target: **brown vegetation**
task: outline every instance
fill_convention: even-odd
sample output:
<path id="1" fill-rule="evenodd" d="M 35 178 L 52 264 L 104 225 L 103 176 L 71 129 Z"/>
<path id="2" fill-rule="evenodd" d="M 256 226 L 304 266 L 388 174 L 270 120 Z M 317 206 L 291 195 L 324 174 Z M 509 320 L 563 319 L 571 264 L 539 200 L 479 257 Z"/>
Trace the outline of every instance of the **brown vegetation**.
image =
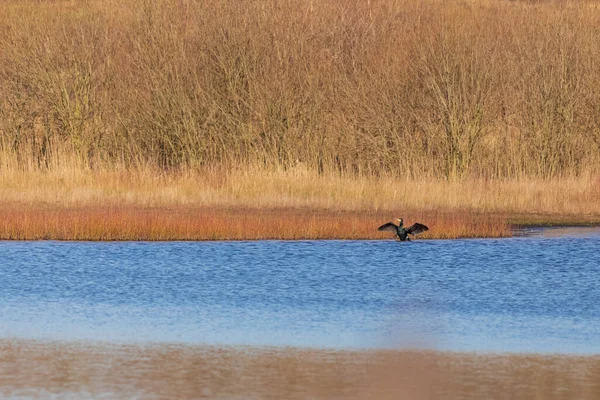
<path id="1" fill-rule="evenodd" d="M 46 239 L 69 240 L 226 240 L 281 239 L 380 239 L 395 238 L 394 234 L 376 231 L 377 227 L 390 219 L 390 213 L 328 211 L 289 209 L 251 209 L 191 208 L 187 207 L 148 209 L 133 207 L 31 208 L 5 204 L 0 210 L 0 239 L 33 240 Z M 425 215 L 421 212 L 404 213 L 407 221 L 425 220 L 436 229 L 419 236 L 425 238 L 503 237 L 511 234 L 509 226 L 502 218 L 471 215 L 463 212 L 450 214 L 436 213 Z"/>
<path id="2" fill-rule="evenodd" d="M 597 66 L 600 62 L 600 9 L 594 1 L 444 1 L 438 0 L 274 1 L 104 0 L 70 1 L 8 0 L 0 10 L 0 148 L 2 164 L 15 163 L 21 168 L 53 168 L 64 163 L 93 168 L 103 165 L 125 167 L 152 165 L 161 169 L 250 166 L 286 169 L 301 164 L 313 171 L 369 176 L 386 174 L 404 178 L 445 178 L 464 176 L 489 178 L 559 177 L 600 171 L 600 77 Z"/>
<path id="3" fill-rule="evenodd" d="M 0 395 L 8 397 L 46 398 L 53 396 L 76 398 L 183 398 L 340 399 L 516 399 L 597 399 L 600 395 L 600 358 L 595 356 L 495 355 L 425 351 L 349 351 L 260 348 L 243 347 L 239 348 L 201 347 L 169 345 L 115 345 L 72 343 L 49 343 L 19 340 L 1 340 L 0 345 Z"/>
<path id="4" fill-rule="evenodd" d="M 506 236 L 508 222 L 600 222 L 600 98 L 600 47 L 600 8 L 594 2 L 462 0 L 449 2 L 439 0 L 281 1 L 98 0 L 74 1 L 6 0 L 0 10 L 0 188 L 2 238 L 173 239 L 244 238 L 377 238 L 371 227 L 398 215 L 434 226 L 428 237 Z"/>
<path id="5" fill-rule="evenodd" d="M 352 178 L 319 175 L 310 171 L 297 169 L 277 172 L 253 171 L 207 171 L 203 173 L 165 174 L 142 171 L 88 171 L 61 169 L 43 173 L 6 170 L 0 176 L 0 239 L 155 240 L 276 239 L 367 239 L 390 238 L 394 235 L 376 231 L 377 226 L 396 217 L 403 217 L 409 224 L 418 220 L 432 228 L 420 238 L 499 237 L 510 235 L 510 223 L 524 224 L 557 223 L 600 223 L 600 185 L 590 178 L 567 178 L 548 182 L 543 180 L 493 181 L 477 180 L 443 181 Z"/>

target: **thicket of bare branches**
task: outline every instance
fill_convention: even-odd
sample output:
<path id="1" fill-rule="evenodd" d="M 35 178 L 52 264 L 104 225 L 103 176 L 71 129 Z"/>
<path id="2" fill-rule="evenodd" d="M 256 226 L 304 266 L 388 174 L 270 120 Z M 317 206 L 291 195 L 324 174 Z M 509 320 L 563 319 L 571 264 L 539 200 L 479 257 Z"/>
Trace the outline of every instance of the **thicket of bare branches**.
<path id="1" fill-rule="evenodd" d="M 112 166 L 128 168 L 149 165 L 163 169 L 243 166 L 287 168 L 299 165 L 316 171 L 419 178 L 473 176 L 489 178 L 552 177 L 593 172 L 600 170 L 600 8 L 589 2 L 550 2 L 373 0 L 356 2 L 275 0 L 218 1 L 214 0 L 36 1 L 4 1 L 0 15 L 0 162 L 26 168 L 48 168 L 68 162 L 87 167 Z"/>

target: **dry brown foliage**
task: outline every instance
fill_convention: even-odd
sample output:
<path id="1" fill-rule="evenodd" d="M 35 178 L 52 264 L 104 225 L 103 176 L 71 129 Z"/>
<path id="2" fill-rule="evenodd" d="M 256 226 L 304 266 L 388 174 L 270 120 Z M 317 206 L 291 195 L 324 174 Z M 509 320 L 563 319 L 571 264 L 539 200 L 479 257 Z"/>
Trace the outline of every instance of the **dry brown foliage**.
<path id="1" fill-rule="evenodd" d="M 0 10 L 0 162 L 24 168 L 54 168 L 66 164 L 95 168 L 102 166 L 194 169 L 203 166 L 275 168 L 287 169 L 302 164 L 312 171 L 368 176 L 383 175 L 407 178 L 471 176 L 488 178 L 557 177 L 599 172 L 600 162 L 600 46 L 600 10 L 595 1 L 457 1 L 425 0 L 285 1 L 98 0 L 76 1 L 6 0 Z"/>
<path id="2" fill-rule="evenodd" d="M 5 0 L 0 8 L 0 187 L 2 237 L 21 238 L 376 238 L 370 227 L 397 216 L 434 226 L 430 237 L 506 235 L 506 222 L 598 222 L 600 215 L 600 79 L 597 66 L 600 61 L 600 7 L 593 1 L 393 0 L 320 1 L 104 0 Z M 218 210 L 210 220 L 208 210 Z"/>
<path id="3" fill-rule="evenodd" d="M 218 240 L 297 239 L 377 239 L 396 238 L 391 232 L 377 232 L 377 226 L 390 220 L 389 213 L 285 209 L 236 209 L 179 207 L 175 209 L 162 208 L 108 207 L 63 208 L 55 207 L 27 207 L 5 204 L 0 209 L 0 239 L 27 240 L 53 239 L 58 240 Z M 404 212 L 405 220 L 410 224 L 418 220 L 427 221 L 431 230 L 418 237 L 427 238 L 505 237 L 511 234 L 510 228 L 503 218 L 459 213 L 448 214 L 436 213 L 425 215 L 421 212 Z"/>
<path id="4" fill-rule="evenodd" d="M 275 239 L 378 239 L 394 236 L 376 231 L 378 226 L 397 217 L 403 217 L 408 225 L 418 221 L 429 226 L 430 230 L 420 238 L 498 237 L 510 235 L 510 223 L 526 223 L 590 224 L 600 222 L 600 180 L 586 177 L 545 180 L 488 181 L 480 179 L 465 179 L 457 181 L 350 178 L 320 175 L 305 169 L 271 172 L 262 170 L 193 172 L 166 174 L 150 170 L 124 171 L 90 171 L 66 168 L 45 172 L 8 169 L 0 176 L 0 239 L 152 240 Z"/>

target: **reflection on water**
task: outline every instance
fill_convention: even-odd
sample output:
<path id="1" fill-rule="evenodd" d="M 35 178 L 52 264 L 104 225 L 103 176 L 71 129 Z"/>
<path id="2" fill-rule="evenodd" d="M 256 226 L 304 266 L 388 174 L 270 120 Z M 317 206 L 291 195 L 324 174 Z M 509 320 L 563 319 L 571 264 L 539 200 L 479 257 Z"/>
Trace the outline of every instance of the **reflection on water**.
<path id="1" fill-rule="evenodd" d="M 592 230 L 583 235 L 552 237 L 522 237 L 510 239 L 417 241 L 406 243 L 394 241 L 303 241 L 119 243 L 0 242 L 0 337 L 74 341 L 81 340 L 145 343 L 179 343 L 195 345 L 255 345 L 327 348 L 379 348 L 412 347 L 459 350 L 564 353 L 600 353 L 600 233 Z"/>
<path id="2" fill-rule="evenodd" d="M 600 227 L 595 226 L 593 227 L 569 226 L 558 226 L 554 227 L 530 227 L 518 229 L 516 232 L 516 236 L 550 238 L 566 237 L 575 238 L 592 238 L 600 236 Z"/>

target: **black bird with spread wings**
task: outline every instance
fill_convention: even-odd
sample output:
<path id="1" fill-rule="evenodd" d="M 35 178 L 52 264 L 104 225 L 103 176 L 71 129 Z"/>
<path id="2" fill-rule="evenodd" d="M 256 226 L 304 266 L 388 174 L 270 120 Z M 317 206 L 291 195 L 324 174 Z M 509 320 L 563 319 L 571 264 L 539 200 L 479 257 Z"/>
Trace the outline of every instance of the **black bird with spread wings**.
<path id="1" fill-rule="evenodd" d="M 377 231 L 391 231 L 395 232 L 401 241 L 410 241 L 408 234 L 415 235 L 426 231 L 430 228 L 422 224 L 416 223 L 411 226 L 407 228 L 403 228 L 403 220 L 397 217 L 398 225 L 392 222 L 389 222 L 379 227 Z"/>

